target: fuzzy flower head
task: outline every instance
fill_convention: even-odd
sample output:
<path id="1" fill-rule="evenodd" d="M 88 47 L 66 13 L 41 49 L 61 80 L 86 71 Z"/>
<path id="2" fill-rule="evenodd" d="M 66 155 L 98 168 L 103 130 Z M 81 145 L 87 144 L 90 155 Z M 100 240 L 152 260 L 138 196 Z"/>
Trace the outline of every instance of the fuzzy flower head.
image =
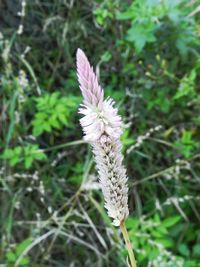
<path id="1" fill-rule="evenodd" d="M 92 67 L 91 67 L 87 58 L 81 49 L 77 49 L 77 73 L 81 91 L 84 99 L 83 104 L 79 110 L 80 113 L 84 115 L 84 116 L 80 121 L 82 127 L 85 135 L 85 139 L 89 142 L 93 142 L 97 141 L 101 137 L 104 132 L 109 136 L 115 139 L 119 138 L 122 132 L 122 122 L 120 117 L 117 113 L 117 109 L 114 106 L 114 101 L 110 98 L 103 100 L 104 93 L 99 84 L 96 76 L 94 72 Z"/>
<path id="2" fill-rule="evenodd" d="M 104 93 L 91 66 L 90 65 L 88 60 L 82 50 L 78 49 L 77 54 L 77 73 L 80 87 L 84 100 L 78 112 L 85 116 L 79 120 L 85 134 L 84 139 L 90 142 L 93 148 L 93 152 L 97 167 L 101 187 L 105 201 L 105 207 L 108 211 L 108 215 L 113 219 L 113 224 L 118 227 L 127 217 L 129 213 L 128 206 L 128 191 L 126 171 L 122 163 L 123 157 L 121 153 L 121 145 L 120 136 L 122 133 L 122 124 L 121 117 L 117 114 L 117 110 L 114 106 L 114 101 L 110 98 L 104 100 Z"/>

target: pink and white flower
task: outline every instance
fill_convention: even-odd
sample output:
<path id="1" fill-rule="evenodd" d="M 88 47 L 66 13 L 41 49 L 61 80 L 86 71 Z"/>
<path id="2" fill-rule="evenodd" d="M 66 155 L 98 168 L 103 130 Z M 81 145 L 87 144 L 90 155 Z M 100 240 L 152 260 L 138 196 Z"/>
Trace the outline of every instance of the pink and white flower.
<path id="1" fill-rule="evenodd" d="M 85 134 L 84 138 L 92 145 L 94 155 L 98 170 L 100 183 L 105 200 L 105 206 L 110 217 L 113 218 L 113 224 L 118 227 L 127 217 L 129 213 L 128 206 L 128 191 L 126 171 L 122 163 L 123 157 L 121 151 L 121 144 L 120 137 L 122 133 L 122 122 L 121 118 L 118 114 L 118 110 L 114 106 L 114 101 L 110 98 L 104 99 L 104 92 L 99 84 L 96 76 L 87 58 L 82 50 L 78 48 L 77 53 L 77 74 L 80 87 L 83 97 L 83 103 L 78 112 L 85 116 L 79 120 Z"/>

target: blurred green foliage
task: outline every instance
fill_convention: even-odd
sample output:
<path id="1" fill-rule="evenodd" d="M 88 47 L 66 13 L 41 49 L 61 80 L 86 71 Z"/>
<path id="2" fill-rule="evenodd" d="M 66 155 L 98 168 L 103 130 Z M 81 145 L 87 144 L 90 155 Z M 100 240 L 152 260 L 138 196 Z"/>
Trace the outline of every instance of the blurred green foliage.
<path id="1" fill-rule="evenodd" d="M 53 132 L 53 128 L 55 132 L 55 129 L 60 130 L 64 126 L 68 126 L 70 125 L 70 121 L 72 121 L 72 116 L 75 112 L 79 103 L 79 102 L 76 97 L 60 97 L 60 96 L 59 92 L 55 92 L 50 95 L 47 94 L 41 97 L 38 97 L 35 99 L 37 103 L 36 107 L 37 111 L 34 118 L 32 122 L 33 128 L 33 135 L 36 136 L 40 135 L 44 132 L 49 132 L 49 133 Z"/>
<path id="2" fill-rule="evenodd" d="M 125 130 L 122 136 L 124 159 L 129 178 L 129 197 L 130 217 L 126 222 L 139 266 L 186 267 L 198 267 L 200 260 L 199 231 L 200 215 L 199 195 L 200 189 L 200 165 L 199 161 L 200 137 L 200 99 L 199 72 L 200 38 L 199 1 L 172 0 L 98 1 L 68 1 L 64 0 L 24 1 L 14 1 L 6 0 L 0 3 L 0 51 L 1 55 L 0 68 L 0 147 L 1 151 L 0 162 L 1 215 L 0 226 L 2 239 L 0 251 L 0 264 L 7 266 L 97 266 L 118 267 L 126 266 L 126 253 L 117 229 L 112 226 L 103 206 L 103 199 L 100 190 L 90 148 L 82 140 L 82 134 L 79 122 L 78 107 L 81 102 L 81 94 L 78 86 L 75 68 L 75 54 L 78 47 L 83 49 L 94 66 L 107 96 L 114 98 L 124 121 Z"/>
<path id="3" fill-rule="evenodd" d="M 165 0 L 167 1 L 151 0 L 137 0 L 132 3 L 131 6 L 127 6 L 124 12 L 119 12 L 116 19 L 122 20 L 126 20 L 131 21 L 131 27 L 127 31 L 126 40 L 134 43 L 135 48 L 138 53 L 142 51 L 146 44 L 151 43 L 158 43 L 163 44 L 167 41 L 162 37 L 167 35 L 168 42 L 173 42 L 178 51 L 183 55 L 187 53 L 191 46 L 199 43 L 195 37 L 195 27 L 193 18 L 187 16 L 188 12 L 186 1 L 174 0 L 176 1 Z"/>
<path id="4" fill-rule="evenodd" d="M 39 150 L 38 145 L 35 145 L 29 144 L 24 147 L 18 146 L 12 149 L 5 149 L 5 150 L 2 157 L 3 159 L 8 160 L 9 163 L 12 167 L 16 165 L 21 162 L 23 162 L 23 166 L 27 169 L 28 169 L 31 167 L 34 160 L 42 160 L 46 159 L 46 155 L 41 151 L 43 150 Z"/>
<path id="5" fill-rule="evenodd" d="M 31 243 L 32 241 L 31 239 L 27 239 L 25 240 L 24 240 L 16 246 L 15 251 L 8 251 L 6 254 L 7 262 L 7 266 L 9 267 L 13 266 L 18 258 L 25 250 Z M 30 260 L 28 256 L 23 256 L 19 262 L 19 266 L 26 266 L 30 264 Z"/>

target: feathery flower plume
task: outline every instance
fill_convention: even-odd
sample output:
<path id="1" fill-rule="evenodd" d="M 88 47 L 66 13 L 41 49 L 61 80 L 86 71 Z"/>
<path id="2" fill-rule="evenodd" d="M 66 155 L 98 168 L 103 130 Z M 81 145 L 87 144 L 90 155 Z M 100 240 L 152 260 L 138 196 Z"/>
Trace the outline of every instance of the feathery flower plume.
<path id="1" fill-rule="evenodd" d="M 125 220 L 128 216 L 129 212 L 128 207 L 128 191 L 126 171 L 122 163 L 123 159 L 121 151 L 122 145 L 120 139 L 122 132 L 122 124 L 121 117 L 118 115 L 117 110 L 114 106 L 114 101 L 110 98 L 104 99 L 104 92 L 99 84 L 96 76 L 86 56 L 82 50 L 78 48 L 77 53 L 77 74 L 80 87 L 83 97 L 83 103 L 78 112 L 85 116 L 79 120 L 83 129 L 85 140 L 91 144 L 93 148 L 93 152 L 97 166 L 101 188 L 105 199 L 105 206 L 108 212 L 108 214 L 113 220 L 113 224 L 116 226 L 120 226 L 127 249 L 132 267 L 136 267 L 136 263 L 125 224 Z"/>
<path id="2" fill-rule="evenodd" d="M 84 138 L 92 145 L 95 159 L 97 166 L 101 186 L 105 201 L 105 206 L 110 217 L 113 218 L 113 224 L 116 226 L 120 226 L 122 222 L 126 219 L 129 213 L 128 206 L 128 191 L 126 171 L 122 163 L 123 157 L 121 151 L 122 145 L 120 139 L 122 132 L 122 122 L 121 117 L 117 114 L 117 110 L 114 106 L 114 101 L 110 98 L 104 99 L 104 92 L 99 84 L 96 76 L 86 56 L 82 50 L 78 48 L 77 53 L 77 74 L 80 87 L 84 100 L 78 112 L 85 116 L 79 120 L 85 134 Z"/>

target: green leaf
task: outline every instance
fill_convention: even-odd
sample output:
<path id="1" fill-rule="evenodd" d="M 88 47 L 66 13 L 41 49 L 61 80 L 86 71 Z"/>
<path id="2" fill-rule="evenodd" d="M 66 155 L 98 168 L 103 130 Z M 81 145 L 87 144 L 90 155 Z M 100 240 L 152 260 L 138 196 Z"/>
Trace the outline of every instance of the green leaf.
<path id="1" fill-rule="evenodd" d="M 184 244 L 180 244 L 178 247 L 178 251 L 179 249 L 180 254 L 186 257 L 189 257 L 190 256 L 190 252 L 187 245 L 183 243 Z"/>
<path id="2" fill-rule="evenodd" d="M 169 228 L 174 225 L 178 222 L 180 221 L 181 217 L 179 216 L 173 216 L 175 217 L 170 217 L 164 220 L 161 225 L 164 227 Z"/>
<path id="3" fill-rule="evenodd" d="M 158 239 L 155 241 L 161 244 L 166 248 L 173 247 L 173 241 L 172 240 L 168 238 L 167 240 L 167 238 L 165 239 L 161 238 L 163 239 Z"/>
<path id="4" fill-rule="evenodd" d="M 47 118 L 47 113 L 40 112 L 36 113 L 34 122 L 35 120 L 37 122 L 38 121 L 42 121 Z"/>
<path id="5" fill-rule="evenodd" d="M 25 168 L 28 169 L 32 166 L 33 160 L 34 160 L 32 156 L 28 156 L 30 157 L 26 157 L 24 161 L 25 165 Z"/>
<path id="6" fill-rule="evenodd" d="M 22 148 L 19 146 L 18 146 L 14 149 L 14 153 L 17 155 L 20 155 L 22 151 Z"/>
<path id="7" fill-rule="evenodd" d="M 13 166 L 18 165 L 16 164 L 20 162 L 20 158 L 17 156 L 15 156 L 11 158 L 10 161 L 10 165 Z"/>
<path id="8" fill-rule="evenodd" d="M 71 177 L 67 180 L 73 184 L 77 185 L 81 185 L 82 179 L 83 181 L 83 176 L 81 175 L 71 175 L 73 176 L 69 176 Z"/>
<path id="9" fill-rule="evenodd" d="M 43 127 L 40 125 L 39 126 L 35 126 L 33 129 L 33 134 L 34 136 L 38 136 L 42 134 L 44 131 Z"/>
<path id="10" fill-rule="evenodd" d="M 51 126 L 55 128 L 60 129 L 61 126 L 56 116 L 55 115 L 51 117 L 49 121 L 50 121 Z"/>
<path id="11" fill-rule="evenodd" d="M 19 256 L 20 256 L 27 247 L 32 243 L 32 239 L 28 238 L 28 239 L 23 240 L 21 243 L 17 244 L 16 251 L 16 255 Z"/>
<path id="12" fill-rule="evenodd" d="M 60 121 L 64 124 L 66 125 L 68 122 L 66 116 L 64 114 L 60 113 L 58 116 Z"/>
<path id="13" fill-rule="evenodd" d="M 8 159 L 12 158 L 13 154 L 13 150 L 11 149 L 6 149 L 1 157 L 4 159 Z"/>
<path id="14" fill-rule="evenodd" d="M 6 253 L 6 257 L 9 262 L 15 262 L 16 258 L 17 258 L 15 254 L 16 253 L 14 253 L 10 251 Z"/>
<path id="15" fill-rule="evenodd" d="M 160 251 L 158 249 L 154 248 L 152 250 L 152 247 L 148 254 L 149 255 L 149 259 L 152 260 L 153 260 L 158 257 L 158 256 L 160 253 Z"/>
<path id="16" fill-rule="evenodd" d="M 190 145 L 193 144 L 192 136 L 192 132 L 190 131 L 185 131 L 187 130 L 183 131 L 183 134 L 181 139 L 182 143 L 186 145 Z"/>
<path id="17" fill-rule="evenodd" d="M 23 257 L 20 262 L 19 264 L 22 266 L 27 266 L 28 265 L 30 261 L 28 256 L 24 257 Z"/>
<path id="18" fill-rule="evenodd" d="M 157 212 L 154 216 L 154 221 L 160 224 L 160 220 L 161 222 L 159 214 Z"/>
<path id="19" fill-rule="evenodd" d="M 129 217 L 126 221 L 126 225 L 127 229 L 134 230 L 136 230 L 138 228 L 139 224 L 139 220 L 135 218 Z"/>
<path id="20" fill-rule="evenodd" d="M 133 24 L 132 27 L 128 30 L 127 35 L 127 40 L 131 42 L 134 42 L 137 53 L 141 52 L 144 47 L 146 43 L 151 43 L 156 41 L 156 39 L 154 35 L 154 32 L 156 28 L 154 24 L 154 23 L 149 22 L 148 24 Z"/>
<path id="21" fill-rule="evenodd" d="M 55 113 L 59 114 L 65 113 L 66 109 L 66 108 L 63 104 L 59 104 L 55 107 L 55 111 L 53 112 L 57 112 Z M 65 114 L 63 114 L 63 115 L 64 115 Z"/>
<path id="22" fill-rule="evenodd" d="M 49 101 L 49 105 L 52 109 L 55 105 L 59 100 L 58 101 L 59 93 L 60 92 L 54 92 L 50 97 Z"/>
<path id="23" fill-rule="evenodd" d="M 117 13 L 116 17 L 118 21 L 119 20 L 128 20 L 133 18 L 134 16 L 134 11 L 130 9 L 125 12 L 121 12 Z"/>
<path id="24" fill-rule="evenodd" d="M 173 98 L 175 100 L 177 100 L 181 98 L 186 96 L 191 97 L 193 97 L 195 94 L 195 87 L 196 71 L 194 68 L 190 73 L 185 75 L 182 79 L 179 86 L 177 91 Z"/>
<path id="25" fill-rule="evenodd" d="M 157 231 L 157 228 L 156 230 L 152 230 L 151 233 L 152 236 L 156 238 L 162 238 L 163 237 L 163 233 L 159 233 L 161 232 Z"/>
<path id="26" fill-rule="evenodd" d="M 156 227 L 156 231 L 160 232 L 163 236 L 164 235 L 168 234 L 168 232 L 166 228 L 166 227 L 161 224 L 160 226 Z"/>
<path id="27" fill-rule="evenodd" d="M 108 51 L 107 51 L 101 56 L 101 60 L 102 62 L 106 62 L 110 61 L 111 57 L 112 59 L 112 54 Z"/>
<path id="28" fill-rule="evenodd" d="M 51 132 L 51 127 L 48 122 L 44 122 L 43 125 L 43 129 L 48 132 Z"/>
<path id="29" fill-rule="evenodd" d="M 194 258 L 195 257 L 199 257 L 200 259 L 200 244 L 197 244 L 193 246 L 193 251 L 192 249 L 193 253 Z"/>
<path id="30" fill-rule="evenodd" d="M 33 155 L 34 157 L 34 159 L 40 160 L 44 160 L 48 157 L 42 152 L 38 152 Z"/>

